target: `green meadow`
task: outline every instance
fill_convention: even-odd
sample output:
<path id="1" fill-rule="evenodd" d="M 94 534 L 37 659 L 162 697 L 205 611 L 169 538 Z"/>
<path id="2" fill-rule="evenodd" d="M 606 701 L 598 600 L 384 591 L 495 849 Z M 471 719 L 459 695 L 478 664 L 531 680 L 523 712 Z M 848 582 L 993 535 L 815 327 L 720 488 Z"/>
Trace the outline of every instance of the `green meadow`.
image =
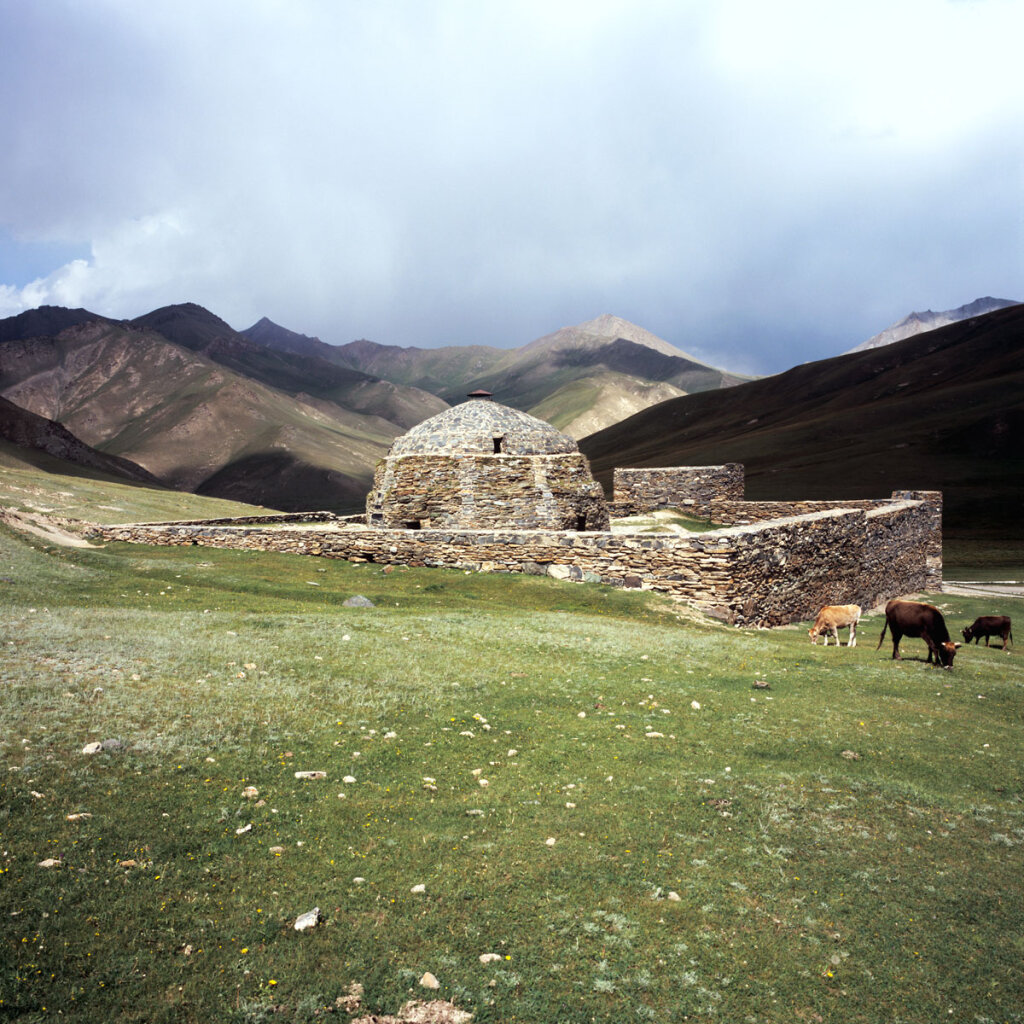
<path id="1" fill-rule="evenodd" d="M 904 661 L 893 662 L 877 615 L 864 621 L 855 648 L 810 645 L 806 625 L 768 631 L 734 630 L 655 595 L 525 577 L 398 569 L 261 553 L 119 545 L 77 549 L 0 527 L 0 1018 L 14 1021 L 301 1022 L 395 1013 L 409 999 L 445 999 L 482 1022 L 695 1021 L 998 1022 L 1024 1020 L 1024 670 L 1017 650 L 964 646 L 950 673 L 925 665 L 922 641 L 904 640 Z M 934 595 L 955 635 L 979 613 L 1018 614 L 1018 602 Z M 132 518 L 134 494 L 144 498 L 146 518 L 172 500 L 176 519 L 187 497 L 109 485 L 104 501 Z M 67 479 L 62 487 L 69 505 L 95 484 Z M 293 923 L 316 906 L 320 924 L 300 933 Z M 344 607 L 357 594 L 374 607 Z"/>

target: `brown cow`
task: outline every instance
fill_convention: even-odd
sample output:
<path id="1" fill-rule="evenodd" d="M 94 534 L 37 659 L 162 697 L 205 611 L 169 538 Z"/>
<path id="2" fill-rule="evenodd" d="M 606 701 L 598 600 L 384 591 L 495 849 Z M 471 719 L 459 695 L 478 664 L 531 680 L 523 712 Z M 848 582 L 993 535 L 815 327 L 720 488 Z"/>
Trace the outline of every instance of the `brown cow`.
<path id="1" fill-rule="evenodd" d="M 951 668 L 956 651 L 962 644 L 951 642 L 943 616 L 937 608 L 925 603 L 895 599 L 888 602 L 885 608 L 886 622 L 876 649 L 880 648 L 887 629 L 891 630 L 893 645 L 893 659 L 900 659 L 899 644 L 903 636 L 923 638 L 929 650 L 927 662 L 940 665 L 944 668 Z"/>
<path id="2" fill-rule="evenodd" d="M 989 647 L 989 636 L 1001 636 L 1003 641 L 1002 650 L 1006 650 L 1008 637 L 1012 643 L 1011 620 L 1009 616 L 982 616 L 977 618 L 971 626 L 966 627 L 962 631 L 965 641 L 969 644 L 973 638 L 976 643 L 983 635 Z"/>
<path id="3" fill-rule="evenodd" d="M 848 647 L 856 647 L 856 628 L 861 616 L 861 606 L 855 605 L 826 606 L 821 609 L 809 633 L 812 644 L 816 644 L 818 636 L 823 633 L 825 637 L 824 643 L 827 647 L 830 634 L 835 637 L 836 645 L 840 645 L 838 630 L 842 627 L 849 627 Z"/>

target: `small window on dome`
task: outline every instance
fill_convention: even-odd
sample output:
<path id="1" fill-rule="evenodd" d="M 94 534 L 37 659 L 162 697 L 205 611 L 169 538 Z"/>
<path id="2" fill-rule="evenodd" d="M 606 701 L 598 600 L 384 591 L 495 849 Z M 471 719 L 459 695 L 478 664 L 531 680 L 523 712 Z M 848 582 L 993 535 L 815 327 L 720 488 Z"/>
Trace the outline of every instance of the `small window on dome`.
<path id="1" fill-rule="evenodd" d="M 505 437 L 493 437 L 493 449 L 494 453 L 501 453 L 505 451 Z"/>

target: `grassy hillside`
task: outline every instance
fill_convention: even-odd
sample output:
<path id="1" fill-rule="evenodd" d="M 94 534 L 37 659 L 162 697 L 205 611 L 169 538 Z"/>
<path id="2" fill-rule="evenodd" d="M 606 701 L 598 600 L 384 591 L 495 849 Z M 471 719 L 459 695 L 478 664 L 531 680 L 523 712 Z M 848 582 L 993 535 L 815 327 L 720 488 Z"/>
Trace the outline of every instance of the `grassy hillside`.
<path id="1" fill-rule="evenodd" d="M 990 551 L 1002 546 L 1009 564 L 1024 569 L 1024 318 L 1024 306 L 1015 306 L 878 349 L 798 366 L 780 375 L 729 389 L 674 399 L 582 440 L 581 446 L 609 493 L 613 467 L 713 464 L 737 460 L 746 466 L 748 497 L 758 499 L 883 497 L 900 488 L 938 489 L 944 491 L 946 551 L 953 564 L 970 562 L 977 542 Z"/>
<path id="2" fill-rule="evenodd" d="M 38 513 L 105 524 L 253 515 L 266 513 L 273 510 L 246 504 L 132 483 L 31 450 L 0 441 L 0 506 L 30 513 Z"/>
<path id="3" fill-rule="evenodd" d="M 1016 1020 L 1024 1003 L 1024 910 L 1016 896 L 1024 860 L 1024 674 L 1018 654 L 977 647 L 961 650 L 952 673 L 925 666 L 922 642 L 906 640 L 902 664 L 873 649 L 881 622 L 869 620 L 855 649 L 811 647 L 804 628 L 743 632 L 704 620 L 654 596 L 532 578 L 381 567 L 201 548 L 58 549 L 0 528 L 0 686 L 0 746 L 0 1006 L 6 1019 L 132 1022 L 325 1020 L 360 983 L 362 1013 L 394 1013 L 408 998 L 446 998 L 484 1022 L 671 1020 L 858 1021 Z M 939 598 L 954 630 L 992 603 Z M 325 918 L 314 931 L 298 933 L 292 923 L 316 906 Z M 354 593 L 371 598 L 374 608 L 343 607 Z M 426 971 L 438 978 L 437 992 L 419 986 Z M 121 505 L 141 492 L 118 484 Z"/>

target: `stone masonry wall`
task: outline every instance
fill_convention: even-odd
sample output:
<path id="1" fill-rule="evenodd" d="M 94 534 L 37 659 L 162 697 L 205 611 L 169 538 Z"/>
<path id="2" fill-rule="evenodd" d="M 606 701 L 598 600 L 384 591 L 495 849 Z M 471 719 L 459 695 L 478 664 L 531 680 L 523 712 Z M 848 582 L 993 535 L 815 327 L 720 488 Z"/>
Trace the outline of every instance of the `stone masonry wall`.
<path id="1" fill-rule="evenodd" d="M 618 517 L 641 514 L 661 508 L 678 508 L 702 516 L 708 516 L 711 504 L 717 500 L 741 501 L 744 494 L 744 466 L 734 463 L 714 466 L 615 469 L 613 480 L 613 515 Z"/>
<path id="2" fill-rule="evenodd" d="M 713 498 L 708 505 L 708 517 L 716 524 L 723 526 L 738 526 L 769 521 L 779 518 L 803 515 L 840 508 L 854 508 L 866 511 L 891 503 L 891 499 L 857 499 L 845 501 L 831 500 L 769 501 L 736 501 L 727 499 Z"/>
<path id="3" fill-rule="evenodd" d="M 443 566 L 481 571 L 516 572 L 655 590 L 677 597 L 737 625 L 772 626 L 812 618 L 824 604 L 857 603 L 868 609 L 891 597 L 924 589 L 935 582 L 927 561 L 935 539 L 934 507 L 927 501 L 899 499 L 871 509 L 834 509 L 693 535 L 588 533 L 533 530 L 383 530 L 374 528 L 331 530 L 157 524 L 96 527 L 93 534 L 107 541 L 257 549 L 408 566 Z"/>
<path id="4" fill-rule="evenodd" d="M 550 455 L 461 454 L 456 458 L 446 455 L 390 456 L 377 465 L 373 488 L 367 500 L 367 523 L 387 529 L 400 529 L 414 523 L 423 528 L 606 530 L 610 527 L 608 511 L 600 485 L 592 478 L 587 460 L 579 452 Z"/>
<path id="5" fill-rule="evenodd" d="M 746 525 L 833 509 L 837 507 L 860 509 L 869 514 L 869 523 L 874 513 L 885 510 L 895 502 L 916 501 L 923 503 L 922 528 L 927 532 L 927 540 L 922 555 L 925 566 L 925 582 L 921 589 L 942 590 L 942 491 L 893 491 L 890 499 L 856 499 L 839 502 L 819 500 L 791 501 L 736 501 L 716 499 L 710 503 L 709 517 L 714 523 L 726 526 Z M 885 534 L 885 519 L 881 519 L 877 528 L 878 536 L 872 537 L 882 558 L 892 557 L 893 551 L 902 550 L 905 546 Z"/>

